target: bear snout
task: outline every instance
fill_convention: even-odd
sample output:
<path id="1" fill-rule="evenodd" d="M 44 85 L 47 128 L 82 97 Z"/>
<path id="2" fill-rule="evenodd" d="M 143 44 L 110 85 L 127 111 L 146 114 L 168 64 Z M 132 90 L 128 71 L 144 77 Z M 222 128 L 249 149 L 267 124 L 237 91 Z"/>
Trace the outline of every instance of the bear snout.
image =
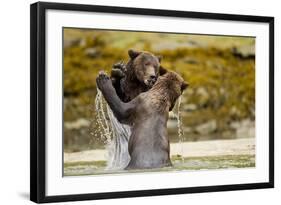
<path id="1" fill-rule="evenodd" d="M 150 77 L 150 80 L 152 80 L 156 81 L 156 77 L 157 79 L 156 75 L 150 75 L 149 79 Z"/>
<path id="2" fill-rule="evenodd" d="M 144 82 L 147 86 L 151 88 L 155 83 L 157 79 L 156 76 L 155 77 L 144 80 Z"/>

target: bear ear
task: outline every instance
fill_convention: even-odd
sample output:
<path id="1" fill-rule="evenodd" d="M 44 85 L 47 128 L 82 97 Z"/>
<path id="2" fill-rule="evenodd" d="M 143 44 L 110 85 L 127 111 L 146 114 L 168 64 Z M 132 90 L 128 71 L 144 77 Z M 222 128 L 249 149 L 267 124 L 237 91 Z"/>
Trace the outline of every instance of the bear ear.
<path id="1" fill-rule="evenodd" d="M 160 76 L 163 75 L 168 72 L 167 70 L 160 65 L 159 70 L 159 74 Z"/>
<path id="2" fill-rule="evenodd" d="M 129 49 L 128 54 L 132 60 L 133 59 L 137 57 L 137 56 L 141 54 L 141 53 L 142 52 L 138 51 L 132 49 Z"/>
<path id="3" fill-rule="evenodd" d="M 181 86 L 181 91 L 185 90 L 189 85 L 188 83 L 184 81 Z"/>
<path id="4" fill-rule="evenodd" d="M 155 56 L 158 58 L 159 64 L 161 62 L 162 58 L 162 56 Z"/>

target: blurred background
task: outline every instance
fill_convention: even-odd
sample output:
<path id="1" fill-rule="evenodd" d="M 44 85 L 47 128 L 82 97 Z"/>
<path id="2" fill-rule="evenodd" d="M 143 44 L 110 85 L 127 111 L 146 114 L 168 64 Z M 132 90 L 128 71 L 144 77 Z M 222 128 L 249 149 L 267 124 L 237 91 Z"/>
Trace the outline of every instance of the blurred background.
<path id="1" fill-rule="evenodd" d="M 88 29 L 64 28 L 64 34 L 64 109 L 64 152 L 75 152 L 92 149 L 102 149 L 106 146 L 102 138 L 93 134 L 96 130 L 95 107 L 96 85 L 95 80 L 99 70 L 103 69 L 110 73 L 113 64 L 121 60 L 128 61 L 128 56 L 127 52 L 129 48 L 148 51 L 163 57 L 161 64 L 166 68 L 177 72 L 190 83 L 190 87 L 183 93 L 181 108 L 183 134 L 182 141 L 201 141 L 222 139 L 255 138 L 255 37 L 239 37 L 223 36 L 176 34 L 137 32 L 112 31 Z M 170 118 L 168 124 L 168 132 L 171 143 L 179 141 L 177 123 L 176 118 Z"/>

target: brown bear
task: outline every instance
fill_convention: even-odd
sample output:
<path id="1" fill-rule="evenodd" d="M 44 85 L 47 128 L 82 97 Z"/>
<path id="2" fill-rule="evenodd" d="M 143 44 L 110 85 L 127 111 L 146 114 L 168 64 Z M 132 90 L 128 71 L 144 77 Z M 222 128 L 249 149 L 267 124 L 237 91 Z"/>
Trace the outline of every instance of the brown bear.
<path id="1" fill-rule="evenodd" d="M 152 53 L 145 51 L 138 51 L 130 49 L 128 52 L 130 59 L 127 64 L 119 63 L 114 65 L 111 74 L 111 78 L 115 89 L 118 95 L 123 102 L 128 102 L 133 99 L 141 93 L 146 91 L 150 89 L 156 81 L 159 75 L 163 75 L 166 71 L 160 64 L 161 60 L 161 57 L 153 55 Z"/>
<path id="2" fill-rule="evenodd" d="M 172 109 L 177 99 L 188 85 L 179 75 L 174 72 L 168 72 L 162 76 L 160 76 L 152 88 L 148 91 L 140 94 L 129 102 L 125 103 L 118 97 L 110 79 L 104 72 L 100 72 L 96 80 L 98 88 L 100 89 L 104 97 L 117 119 L 122 123 L 132 126 L 128 149 L 131 158 L 126 168 L 127 169 L 159 168 L 172 165 L 170 159 L 170 149 L 167 131 L 168 112 Z"/>
<path id="3" fill-rule="evenodd" d="M 111 73 L 111 79 L 114 87 L 118 95 L 123 102 L 128 102 L 130 101 L 141 93 L 146 91 L 150 89 L 157 79 L 159 75 L 163 75 L 166 71 L 160 64 L 161 60 L 161 57 L 153 55 L 152 53 L 145 51 L 138 51 L 131 49 L 127 52 L 130 58 L 127 64 L 121 63 L 114 64 Z M 111 150 L 107 166 L 107 168 L 112 169 L 122 169 L 128 165 L 130 158 L 128 151 L 128 144 L 129 138 L 131 134 L 130 128 L 124 124 L 120 124 L 118 129 L 116 129 L 116 134 L 112 141 L 110 146 L 114 150 Z M 117 123 L 115 119 L 110 119 Z"/>

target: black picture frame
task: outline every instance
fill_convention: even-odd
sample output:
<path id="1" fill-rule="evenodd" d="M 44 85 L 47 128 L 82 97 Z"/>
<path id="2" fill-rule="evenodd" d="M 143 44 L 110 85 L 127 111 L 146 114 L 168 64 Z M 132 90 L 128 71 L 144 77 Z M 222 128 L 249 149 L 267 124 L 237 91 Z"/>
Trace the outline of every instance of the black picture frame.
<path id="1" fill-rule="evenodd" d="M 141 8 L 114 7 L 108 6 L 56 3 L 39 2 L 31 5 L 30 10 L 30 62 L 31 66 L 30 71 L 30 160 L 30 199 L 35 202 L 39 203 L 84 200 L 91 200 L 115 198 L 148 196 L 193 193 L 252 189 L 269 188 L 274 188 L 274 18 L 272 17 L 210 13 L 194 12 L 167 10 L 161 10 Z M 46 109 L 46 83 L 45 76 L 46 72 L 45 63 L 45 53 L 46 13 L 47 9 L 74 11 L 113 13 L 130 14 L 187 18 L 225 20 L 256 22 L 261 22 L 269 24 L 269 109 L 269 181 L 258 183 L 221 185 L 217 186 L 192 187 L 188 188 L 178 188 L 151 190 L 130 191 L 122 192 L 95 193 L 66 195 L 46 196 L 46 183 L 45 179 L 46 175 L 45 163 L 46 153 L 46 129 L 45 125 Z"/>

